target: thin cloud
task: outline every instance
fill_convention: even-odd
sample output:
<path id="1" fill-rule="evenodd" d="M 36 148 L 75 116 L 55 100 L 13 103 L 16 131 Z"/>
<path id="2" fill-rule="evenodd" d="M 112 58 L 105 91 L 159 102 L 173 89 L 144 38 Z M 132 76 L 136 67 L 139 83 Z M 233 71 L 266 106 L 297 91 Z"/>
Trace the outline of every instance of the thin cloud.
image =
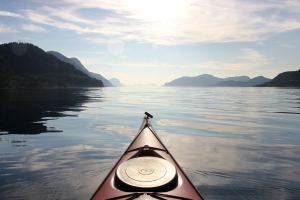
<path id="1" fill-rule="evenodd" d="M 82 28 L 79 26 L 71 23 L 67 23 L 52 19 L 51 17 L 41 14 L 36 13 L 31 11 L 28 11 L 27 14 L 27 18 L 32 21 L 36 23 L 39 23 L 48 25 L 53 26 L 58 28 L 63 29 L 73 30 L 78 32 L 82 32 L 83 28 Z"/>
<path id="2" fill-rule="evenodd" d="M 15 33 L 20 32 L 18 30 L 12 27 L 7 26 L 2 24 L 0 24 L 0 33 Z"/>
<path id="3" fill-rule="evenodd" d="M 166 64 L 159 64 L 151 63 L 135 62 L 124 62 L 122 63 L 110 63 L 109 65 L 115 66 L 128 67 L 171 67 L 174 65 Z"/>
<path id="4" fill-rule="evenodd" d="M 266 45 L 262 42 L 260 41 L 256 43 L 258 44 L 257 45 L 261 46 L 265 46 Z"/>
<path id="5" fill-rule="evenodd" d="M 276 70 L 260 70 L 257 72 L 262 72 L 275 73 L 280 73 Z"/>
<path id="6" fill-rule="evenodd" d="M 187 68 L 197 68 L 214 69 L 224 70 L 241 71 L 250 70 L 254 68 L 262 65 L 264 63 L 226 63 L 214 61 L 208 61 L 199 64 L 189 65 L 185 65 L 182 67 Z"/>
<path id="7" fill-rule="evenodd" d="M 105 1 L 107 0 L 61 0 L 58 7 L 51 4 L 44 6 L 39 10 L 26 10 L 27 14 L 31 20 L 37 23 L 44 23 L 62 29 L 75 30 L 78 34 L 89 33 L 97 33 L 107 37 L 115 37 L 117 36 L 123 40 L 133 40 L 144 43 L 155 43 L 165 45 L 172 45 L 205 42 L 232 42 L 261 41 L 275 34 L 300 28 L 300 4 L 298 0 L 280 1 L 264 1 L 258 2 L 235 0 L 230 0 L 226 1 L 220 0 L 211 1 L 203 0 L 179 0 L 175 1 L 167 0 L 153 0 L 149 1 L 131 0 Z M 79 13 L 79 9 L 98 9 L 110 11 L 114 14 L 104 15 L 100 18 L 92 18 L 82 17 Z M 44 16 L 44 19 L 39 19 L 40 16 Z"/>
<path id="8" fill-rule="evenodd" d="M 286 48 L 296 48 L 296 46 L 292 44 L 283 44 L 282 46 Z"/>
<path id="9" fill-rule="evenodd" d="M 71 9 L 67 10 L 63 8 L 52 8 L 48 6 L 43 6 L 39 9 L 41 9 L 49 15 L 54 17 L 58 17 L 61 19 L 68 21 L 85 24 L 91 24 L 95 23 L 91 20 L 85 19 L 80 17 L 76 15 L 76 11 L 75 9 Z"/>
<path id="10" fill-rule="evenodd" d="M 108 52 L 92 52 L 84 51 L 84 53 L 98 54 L 106 54 Z"/>
<path id="11" fill-rule="evenodd" d="M 197 68 L 214 69 L 227 70 L 238 71 L 242 71 L 249 70 L 262 66 L 269 64 L 269 62 L 267 58 L 263 55 L 259 53 L 259 52 L 249 48 L 247 49 L 241 49 L 244 55 L 235 59 L 240 60 L 242 62 L 233 63 L 229 63 L 217 61 L 207 61 L 202 63 L 190 65 L 185 65 L 181 67 L 188 68 Z"/>
<path id="12" fill-rule="evenodd" d="M 244 56 L 240 57 L 237 58 L 240 59 L 252 61 L 256 62 L 259 61 L 263 61 L 263 62 L 267 61 L 266 57 L 258 52 L 259 51 L 256 51 L 250 48 L 246 49 L 242 49 L 242 50 L 245 54 Z"/>
<path id="13" fill-rule="evenodd" d="M 89 41 L 91 43 L 104 43 L 104 44 L 108 42 L 108 39 L 104 38 L 85 38 L 85 40 Z"/>
<path id="14" fill-rule="evenodd" d="M 6 11 L 0 11 L 0 16 L 16 17 L 19 18 L 24 18 L 22 15 L 10 12 Z"/>
<path id="15" fill-rule="evenodd" d="M 35 32 L 47 32 L 46 29 L 42 28 L 42 27 L 31 24 L 23 24 L 22 27 L 23 30 Z"/>

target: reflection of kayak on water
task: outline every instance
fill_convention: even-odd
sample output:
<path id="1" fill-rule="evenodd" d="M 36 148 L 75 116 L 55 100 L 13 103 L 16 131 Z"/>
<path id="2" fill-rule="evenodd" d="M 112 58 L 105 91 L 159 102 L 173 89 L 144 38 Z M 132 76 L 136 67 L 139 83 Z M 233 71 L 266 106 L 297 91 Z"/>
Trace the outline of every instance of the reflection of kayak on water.
<path id="1" fill-rule="evenodd" d="M 199 192 L 186 175 L 170 153 L 161 141 L 150 123 L 149 117 L 153 118 L 147 111 L 141 127 L 136 137 L 98 188 L 91 199 L 96 200 L 148 200 L 152 200 L 156 199 L 163 200 L 175 199 L 180 200 L 187 200 L 192 199 L 199 200 L 204 199 Z"/>

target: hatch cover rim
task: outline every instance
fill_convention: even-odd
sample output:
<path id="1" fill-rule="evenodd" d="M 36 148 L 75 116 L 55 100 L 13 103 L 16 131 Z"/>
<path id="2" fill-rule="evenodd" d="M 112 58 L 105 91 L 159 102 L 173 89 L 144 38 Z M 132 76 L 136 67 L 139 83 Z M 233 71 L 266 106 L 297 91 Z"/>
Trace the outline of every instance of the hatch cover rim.
<path id="1" fill-rule="evenodd" d="M 117 169 L 115 174 L 119 180 L 123 183 L 127 185 L 136 187 L 141 188 L 152 188 L 161 187 L 169 183 L 174 180 L 177 176 L 177 171 L 174 165 L 170 162 L 164 159 L 156 157 L 136 157 L 138 158 L 133 158 L 126 161 L 119 165 Z M 148 172 L 144 175 L 139 172 L 142 168 L 149 170 L 153 170 L 152 174 Z M 132 168 L 129 166 L 136 166 Z M 146 165 L 150 163 L 150 166 Z M 154 177 L 155 178 L 151 178 L 151 176 Z M 136 172 L 133 171 L 136 170 Z"/>

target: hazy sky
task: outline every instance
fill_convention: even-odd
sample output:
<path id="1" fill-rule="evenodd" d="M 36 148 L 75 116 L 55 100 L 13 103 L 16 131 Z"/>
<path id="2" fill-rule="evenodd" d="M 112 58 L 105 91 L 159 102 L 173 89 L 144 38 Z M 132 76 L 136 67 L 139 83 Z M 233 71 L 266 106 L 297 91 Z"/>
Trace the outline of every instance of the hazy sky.
<path id="1" fill-rule="evenodd" d="M 300 69 L 300 0 L 153 0 L 149 1 L 139 0 L 0 0 L 0 43 L 5 43 L 17 41 L 30 42 L 46 51 L 57 51 L 68 57 L 77 57 L 89 71 L 99 73 L 108 79 L 117 78 L 124 84 L 145 84 L 154 83 L 161 85 L 174 79 L 184 76 L 195 76 L 203 74 L 209 74 L 219 77 L 223 77 L 247 75 L 252 78 L 261 75 L 273 79 L 278 73 L 286 71 L 294 71 Z"/>

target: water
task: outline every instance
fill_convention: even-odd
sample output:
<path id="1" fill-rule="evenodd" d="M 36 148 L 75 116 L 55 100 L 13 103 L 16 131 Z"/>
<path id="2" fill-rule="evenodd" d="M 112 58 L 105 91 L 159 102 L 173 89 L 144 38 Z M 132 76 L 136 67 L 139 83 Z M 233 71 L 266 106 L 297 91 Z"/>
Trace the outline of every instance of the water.
<path id="1" fill-rule="evenodd" d="M 226 199 L 235 200 L 248 199 L 300 199 L 300 139 L 299 135 L 300 121 L 300 89 L 260 88 L 213 88 L 207 87 L 197 88 L 155 87 L 126 87 L 122 88 L 25 89 L 15 90 L 0 90 L 0 199 L 89 199 L 112 167 L 132 140 L 141 124 L 144 112 L 147 111 L 153 115 L 152 124 L 164 143 L 205 198 L 209 200 Z"/>

